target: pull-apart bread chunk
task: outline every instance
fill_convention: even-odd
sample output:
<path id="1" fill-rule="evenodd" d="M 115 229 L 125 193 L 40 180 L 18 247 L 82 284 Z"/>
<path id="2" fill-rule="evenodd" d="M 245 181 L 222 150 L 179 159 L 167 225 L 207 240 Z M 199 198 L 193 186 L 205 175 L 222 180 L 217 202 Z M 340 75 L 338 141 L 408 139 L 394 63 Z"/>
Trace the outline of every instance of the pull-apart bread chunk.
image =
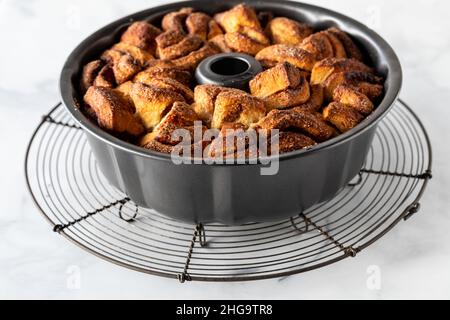
<path id="1" fill-rule="evenodd" d="M 227 50 L 254 55 L 264 48 L 270 45 L 270 41 L 264 33 L 257 16 L 256 12 L 251 8 L 244 4 L 240 4 L 227 11 L 215 15 L 214 18 L 226 32 L 223 38 L 216 39 L 217 43 L 222 50 L 226 52 Z"/>
<path id="2" fill-rule="evenodd" d="M 157 47 L 157 56 L 161 59 L 167 59 L 169 60 L 179 58 L 185 56 L 191 52 L 196 50 L 200 48 L 203 44 L 203 40 L 199 37 L 195 35 L 186 35 L 183 31 L 175 30 L 169 30 L 159 35 L 156 39 Z"/>
<path id="3" fill-rule="evenodd" d="M 139 136 L 144 132 L 144 128 L 138 119 L 134 115 L 134 108 L 127 99 L 123 97 L 121 93 L 113 89 L 102 87 L 91 86 L 88 90 L 84 97 L 84 102 L 93 109 L 96 115 L 99 126 L 110 131 L 117 133 L 124 133 L 133 136 Z"/>
<path id="4" fill-rule="evenodd" d="M 372 112 L 374 108 L 373 104 L 367 96 L 350 87 L 342 86 L 338 86 L 333 93 L 333 100 L 340 103 L 344 104 L 354 109 L 360 113 L 367 116 Z"/>
<path id="5" fill-rule="evenodd" d="M 262 99 L 265 103 L 268 110 L 276 108 L 281 109 L 290 107 L 305 103 L 310 97 L 310 90 L 308 82 L 305 79 L 301 70 L 286 62 L 284 62 L 257 75 L 249 84 L 252 95 Z"/>
<path id="6" fill-rule="evenodd" d="M 273 129 L 277 129 L 281 131 L 299 131 L 320 142 L 328 139 L 335 135 L 335 130 L 326 123 L 321 114 L 316 114 L 302 108 L 296 108 L 288 110 L 272 110 L 255 125 L 259 128 L 268 130 Z"/>
<path id="7" fill-rule="evenodd" d="M 172 61 L 176 66 L 185 70 L 188 70 L 193 72 L 200 62 L 210 56 L 216 54 L 221 51 L 214 46 L 213 46 L 208 43 L 206 43 L 199 49 L 190 53 L 183 57 L 176 59 Z"/>
<path id="8" fill-rule="evenodd" d="M 144 126 L 147 130 L 153 129 L 170 109 L 174 102 L 179 101 L 184 102 L 185 100 L 182 95 L 170 89 L 165 88 L 161 88 L 151 85 L 150 86 L 139 82 L 134 83 L 130 93 L 131 98 L 136 108 L 137 113 L 141 119 Z"/>
<path id="9" fill-rule="evenodd" d="M 224 34 L 219 24 L 208 15 L 204 13 L 200 12 L 194 12 L 189 15 L 186 19 L 186 27 L 189 34 L 199 36 L 203 41 L 209 40 L 219 35 Z"/>
<path id="10" fill-rule="evenodd" d="M 317 60 L 320 60 L 328 58 L 345 58 L 347 57 L 345 49 L 343 45 L 339 39 L 332 33 L 327 31 L 322 31 L 313 34 L 308 37 L 304 39 L 300 45 L 301 48 L 311 53 L 315 56 Z"/>
<path id="11" fill-rule="evenodd" d="M 162 32 L 160 29 L 145 21 L 137 21 L 130 25 L 130 26 L 123 34 L 121 38 L 121 42 L 137 47 L 150 53 L 153 55 L 155 54 L 156 46 L 155 38 Z"/>
<path id="12" fill-rule="evenodd" d="M 257 121 L 265 115 L 266 111 L 263 101 L 250 95 L 244 91 L 232 88 L 228 88 L 212 85 L 201 85 L 196 87 L 194 93 L 195 99 L 194 110 L 198 113 L 199 117 L 213 128 L 220 129 L 224 123 L 239 123 L 248 126 Z"/>
<path id="13" fill-rule="evenodd" d="M 327 34 L 330 35 L 330 34 L 335 36 L 341 43 L 344 47 L 347 58 L 354 59 L 361 61 L 363 61 L 363 56 L 360 50 L 349 36 L 344 32 L 334 27 L 326 30 Z"/>
<path id="14" fill-rule="evenodd" d="M 265 48 L 258 52 L 255 57 L 263 66 L 267 68 L 272 67 L 279 63 L 284 62 L 288 62 L 293 65 L 303 70 L 311 71 L 313 68 L 316 62 L 314 55 L 309 52 L 302 49 L 297 46 L 288 45 L 282 44 L 277 44 Z"/>
<path id="15" fill-rule="evenodd" d="M 335 126 L 340 132 L 345 132 L 353 128 L 365 118 L 359 112 L 352 108 L 341 103 L 337 102 L 331 102 L 328 106 L 324 108 L 323 113 L 324 118 Z"/>
<path id="16" fill-rule="evenodd" d="M 170 78 L 176 80 L 181 83 L 185 85 L 189 85 L 191 81 L 192 77 L 191 72 L 175 65 L 172 61 L 166 60 L 158 60 L 160 59 L 151 61 L 146 69 L 139 73 L 135 76 L 135 80 L 139 81 L 139 78 L 143 77 L 166 78 Z"/>
<path id="17" fill-rule="evenodd" d="M 313 29 L 309 26 L 305 24 L 286 18 L 282 17 L 278 17 L 271 20 L 267 25 L 265 30 L 273 44 L 300 45 L 304 39 L 309 36 L 313 33 Z"/>

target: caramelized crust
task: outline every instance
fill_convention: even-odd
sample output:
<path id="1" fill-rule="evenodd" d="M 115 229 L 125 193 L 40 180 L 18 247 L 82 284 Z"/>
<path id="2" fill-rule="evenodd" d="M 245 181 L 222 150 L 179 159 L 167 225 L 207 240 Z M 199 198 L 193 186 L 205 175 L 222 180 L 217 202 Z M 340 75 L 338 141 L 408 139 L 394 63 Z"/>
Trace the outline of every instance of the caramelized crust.
<path id="1" fill-rule="evenodd" d="M 255 58 L 261 62 L 264 67 L 271 67 L 281 62 L 288 62 L 297 67 L 301 69 L 311 71 L 313 68 L 316 61 L 312 54 L 298 47 L 281 44 L 277 44 L 265 48 L 258 52 Z"/>
<path id="2" fill-rule="evenodd" d="M 287 18 L 281 17 L 277 17 L 270 21 L 267 25 L 265 30 L 274 45 L 275 44 L 298 45 L 302 43 L 303 39 L 311 35 L 313 31 L 311 27 L 307 25 Z"/>
<path id="3" fill-rule="evenodd" d="M 249 144 L 257 146 L 257 134 L 254 130 L 247 132 L 244 125 L 237 123 L 227 123 L 222 126 L 218 137 L 212 141 L 212 143 L 208 146 L 207 151 L 208 157 L 219 159 L 234 159 L 241 158 L 246 159 L 249 155 Z"/>
<path id="4" fill-rule="evenodd" d="M 140 76 L 141 77 L 169 78 L 176 80 L 181 83 L 185 85 L 189 85 L 192 77 L 191 72 L 188 71 L 176 66 L 173 62 L 166 60 L 153 60 L 150 64 L 148 68 L 136 75 L 135 80 L 139 81 Z"/>
<path id="5" fill-rule="evenodd" d="M 109 66 L 111 66 L 114 75 L 115 83 L 120 84 L 129 80 L 137 73 L 142 69 L 142 65 L 137 61 L 130 55 L 114 49 L 110 49 L 105 52 L 102 56 L 102 60 L 106 61 Z M 108 70 L 103 70 L 106 72 Z"/>
<path id="6" fill-rule="evenodd" d="M 324 32 L 315 33 L 304 39 L 300 45 L 300 48 L 304 49 L 304 50 L 309 52 L 315 56 L 316 60 L 321 60 L 334 57 L 333 47 L 329 38 Z"/>
<path id="7" fill-rule="evenodd" d="M 209 40 L 209 43 L 214 47 L 221 52 L 227 53 L 228 52 L 232 52 L 232 49 L 229 47 L 228 46 L 225 39 L 225 35 L 217 35 Z"/>
<path id="8" fill-rule="evenodd" d="M 340 132 L 345 132 L 353 128 L 363 120 L 364 118 L 359 112 L 352 108 L 338 102 L 331 102 L 328 106 L 324 108 L 323 113 L 324 118 L 335 126 Z"/>
<path id="9" fill-rule="evenodd" d="M 323 141 L 327 140 L 335 134 L 335 131 L 331 127 L 327 125 L 325 121 L 316 115 L 307 110 L 300 108 L 296 108 L 291 110 L 272 110 L 263 118 L 259 121 L 257 125 L 259 128 L 268 130 L 273 129 L 278 129 L 282 131 L 293 130 L 299 130 L 308 135 L 317 141 Z"/>
<path id="10" fill-rule="evenodd" d="M 91 62 L 90 62 L 83 67 L 82 75 L 81 77 L 80 88 L 83 94 L 87 91 L 89 87 L 93 85 L 96 78 L 103 67 L 104 65 L 102 61 L 100 60 L 95 60 Z"/>
<path id="11" fill-rule="evenodd" d="M 116 87 L 115 90 L 116 92 L 121 94 L 123 97 L 124 98 L 129 101 L 132 106 L 134 106 L 134 104 L 131 98 L 131 91 L 133 86 L 133 82 L 132 81 L 128 81 Z"/>
<path id="12" fill-rule="evenodd" d="M 222 87 L 214 85 L 207 84 L 205 85 L 197 85 L 194 90 L 194 98 L 195 102 L 193 106 L 194 110 L 198 114 L 199 118 L 207 124 L 210 125 L 214 111 L 214 106 L 216 99 L 217 95 L 221 92 L 227 90 L 227 88 Z"/>
<path id="13" fill-rule="evenodd" d="M 186 137 L 180 137 L 176 139 L 171 135 L 178 129 L 185 129 L 189 131 L 189 135 L 192 144 L 194 137 L 191 127 L 193 127 L 195 121 L 200 121 L 197 115 L 190 105 L 183 102 L 175 102 L 170 110 L 164 117 L 161 121 L 155 128 L 153 132 L 153 137 L 155 140 L 165 144 L 176 145 L 182 141 L 186 141 Z M 202 126 L 200 125 L 200 130 L 202 130 Z"/>
<path id="14" fill-rule="evenodd" d="M 156 38 L 157 48 L 157 56 L 161 59 L 167 59 L 169 60 L 179 58 L 185 56 L 191 52 L 197 50 L 202 46 L 203 42 L 201 38 L 195 35 L 185 35 L 177 30 L 170 30 L 163 33 Z"/>
<path id="15" fill-rule="evenodd" d="M 309 100 L 305 103 L 300 105 L 298 107 L 310 110 L 315 112 L 319 111 L 322 107 L 324 102 L 324 91 L 322 86 L 320 85 L 310 85 L 310 96 Z"/>
<path id="16" fill-rule="evenodd" d="M 186 26 L 189 34 L 196 35 L 205 41 L 223 33 L 219 25 L 208 15 L 200 12 L 196 12 L 189 15 L 186 20 Z"/>
<path id="17" fill-rule="evenodd" d="M 244 91 L 236 89 L 229 88 L 224 90 L 217 95 L 214 105 L 214 111 L 211 124 L 211 128 L 221 128 L 224 123 L 240 123 L 247 126 L 257 121 L 265 115 L 266 111 L 264 104 L 261 100 L 248 94 Z"/>
<path id="18" fill-rule="evenodd" d="M 197 66 L 201 61 L 210 56 L 219 53 L 218 49 L 212 46 L 207 43 L 204 46 L 197 50 L 192 52 L 184 57 L 174 60 L 173 61 L 174 65 L 182 69 L 194 71 Z"/>
<path id="19" fill-rule="evenodd" d="M 226 33 L 224 37 L 227 47 L 236 52 L 245 53 L 251 55 L 255 55 L 261 50 L 270 44 L 269 40 L 264 34 L 264 33 L 258 30 L 249 28 L 248 27 L 240 26 L 236 32 L 232 32 Z"/>
<path id="20" fill-rule="evenodd" d="M 116 86 L 116 80 L 114 70 L 109 65 L 105 65 L 100 71 L 94 81 L 92 85 L 100 87 L 103 87 L 112 88 Z"/>
<path id="21" fill-rule="evenodd" d="M 347 72 L 349 71 L 356 72 L 373 73 L 373 70 L 364 64 L 357 60 L 353 59 L 344 59 L 331 58 L 322 60 L 315 64 L 312 70 L 311 79 L 311 84 L 322 84 L 327 78 L 333 74 L 341 72 Z"/>
<path id="22" fill-rule="evenodd" d="M 368 97 L 361 93 L 349 87 L 343 86 L 338 86 L 334 91 L 333 96 L 333 100 L 337 102 L 341 103 L 354 109 L 360 113 L 364 115 L 369 115 L 373 111 L 374 107 L 373 103 L 369 99 Z"/>
<path id="23" fill-rule="evenodd" d="M 139 82 L 134 83 L 130 94 L 136 108 L 137 113 L 141 119 L 144 126 L 147 130 L 153 129 L 161 120 L 163 116 L 167 113 L 174 102 L 179 101 L 184 102 L 185 100 L 183 96 L 169 89 L 159 88 L 152 86 L 148 86 Z"/>
<path id="24" fill-rule="evenodd" d="M 291 89 L 289 88 L 285 90 L 275 93 L 263 99 L 265 103 L 268 110 L 275 109 L 282 109 L 291 107 L 305 103 L 310 97 L 310 90 L 309 85 L 303 77 L 301 83 L 295 88 Z"/>
<path id="25" fill-rule="evenodd" d="M 154 134 L 152 133 L 148 133 L 142 138 L 140 142 L 140 146 L 147 149 L 163 153 L 169 154 L 173 151 L 174 146 L 161 143 L 154 139 Z"/>
<path id="26" fill-rule="evenodd" d="M 138 136 L 144 132 L 144 128 L 137 118 L 134 117 L 134 109 L 127 99 L 113 89 L 102 87 L 91 86 L 84 97 L 84 101 L 93 109 L 96 115 L 99 126 L 116 133 L 125 133 L 134 136 Z"/>
<path id="27" fill-rule="evenodd" d="M 290 152 L 302 149 L 309 148 L 315 145 L 316 143 L 314 140 L 300 133 L 294 132 L 280 132 L 278 135 L 278 140 L 279 140 L 278 144 L 271 143 L 271 151 L 278 150 L 278 153 L 281 154 Z"/>
<path id="28" fill-rule="evenodd" d="M 193 8 L 187 7 L 183 8 L 182 8 L 178 11 L 169 13 L 164 16 L 161 24 L 164 31 L 173 30 L 179 31 L 181 32 L 185 32 L 184 26 L 187 18 L 192 12 L 193 14 Z"/>
<path id="29" fill-rule="evenodd" d="M 119 42 L 110 49 L 113 50 L 121 52 L 119 53 L 130 55 L 142 68 L 146 66 L 148 62 L 154 59 L 154 57 L 148 52 L 133 45 L 128 44 L 123 42 Z"/>
<path id="30" fill-rule="evenodd" d="M 262 29 L 255 11 L 251 8 L 244 4 L 240 4 L 229 10 L 215 15 L 214 18 L 224 30 L 228 33 L 237 32 L 241 26 L 246 27 L 257 30 L 262 30 Z"/>
<path id="31" fill-rule="evenodd" d="M 333 35 L 340 41 L 343 46 L 345 50 L 346 56 L 351 59 L 355 59 L 361 61 L 363 61 L 363 56 L 360 50 L 359 49 L 348 35 L 344 32 L 334 27 L 332 28 L 326 29 L 328 33 Z"/>
<path id="32" fill-rule="evenodd" d="M 382 78 L 376 76 L 371 73 L 364 72 L 350 71 L 345 72 L 340 72 L 332 74 L 322 83 L 325 89 L 326 98 L 331 101 L 333 94 L 334 90 L 340 85 L 344 85 L 352 88 L 368 96 L 372 101 L 382 94 L 383 90 L 382 86 L 378 84 L 382 81 Z"/>
<path id="33" fill-rule="evenodd" d="M 121 42 L 137 47 L 150 53 L 155 54 L 156 45 L 155 38 L 161 33 L 160 29 L 145 21 L 138 21 L 131 24 L 128 28 L 123 34 L 121 38 Z"/>
<path id="34" fill-rule="evenodd" d="M 143 72 L 136 76 L 135 81 L 143 83 L 149 86 L 153 86 L 158 88 L 171 90 L 183 96 L 186 102 L 191 103 L 194 101 L 194 95 L 191 89 L 176 80 L 169 78 L 159 78 L 151 76 L 147 73 Z"/>
<path id="35" fill-rule="evenodd" d="M 260 98 L 264 98 L 269 96 L 273 94 L 284 90 L 290 88 L 295 88 L 301 83 L 302 74 L 299 69 L 287 62 L 283 62 L 265 71 L 260 73 L 254 78 L 249 82 L 250 91 L 253 96 Z"/>

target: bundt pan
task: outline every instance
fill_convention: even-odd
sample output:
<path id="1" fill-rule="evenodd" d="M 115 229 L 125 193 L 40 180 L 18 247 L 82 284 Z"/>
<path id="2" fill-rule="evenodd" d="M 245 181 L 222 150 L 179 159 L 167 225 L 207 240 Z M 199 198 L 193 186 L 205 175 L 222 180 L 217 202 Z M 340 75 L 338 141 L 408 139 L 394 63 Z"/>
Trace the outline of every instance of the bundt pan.
<path id="1" fill-rule="evenodd" d="M 337 137 L 308 149 L 282 154 L 279 158 L 279 169 L 276 175 L 261 175 L 262 164 L 187 164 L 175 165 L 169 155 L 147 150 L 120 140 L 102 130 L 82 113 L 79 107 L 80 97 L 77 92 L 82 66 L 101 54 L 103 50 L 112 45 L 131 22 L 141 20 L 158 23 L 164 14 L 187 6 L 211 14 L 226 10 L 243 1 L 231 1 L 215 0 L 210 1 L 186 1 L 156 7 L 127 16 L 110 24 L 91 35 L 74 50 L 65 63 L 60 80 L 60 86 L 63 102 L 75 121 L 82 127 L 101 170 L 110 183 L 125 193 L 139 206 L 154 209 L 170 217 L 192 223 L 218 222 L 230 225 L 278 220 L 296 215 L 315 204 L 330 199 L 358 174 L 363 165 L 379 122 L 393 106 L 401 88 L 402 76 L 400 63 L 392 48 L 376 33 L 357 21 L 327 9 L 301 3 L 270 0 L 244 1 L 257 10 L 269 10 L 275 14 L 305 22 L 318 29 L 335 26 L 350 34 L 365 52 L 376 71 L 386 79 L 384 84 L 385 94 L 375 111 L 355 128 Z"/>

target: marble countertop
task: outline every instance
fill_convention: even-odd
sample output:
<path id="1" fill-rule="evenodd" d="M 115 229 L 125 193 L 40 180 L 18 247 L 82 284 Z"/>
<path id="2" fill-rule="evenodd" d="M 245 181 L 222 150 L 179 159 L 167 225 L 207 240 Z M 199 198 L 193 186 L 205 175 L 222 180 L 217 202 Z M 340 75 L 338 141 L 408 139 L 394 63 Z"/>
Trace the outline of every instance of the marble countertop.
<path id="1" fill-rule="evenodd" d="M 442 0 L 369 0 L 365 1 L 347 0 L 338 1 L 316 0 L 314 4 L 334 9 L 366 23 L 382 35 L 395 49 L 401 60 L 404 72 L 404 83 L 401 97 L 412 105 L 428 130 L 434 147 L 434 177 L 423 198 L 421 212 L 408 221 L 402 224 L 354 259 L 349 259 L 325 268 L 280 280 L 276 279 L 246 283 L 189 283 L 182 285 L 175 281 L 142 274 L 113 265 L 88 254 L 50 231 L 47 223 L 43 220 L 34 206 L 25 185 L 23 170 L 25 148 L 32 132 L 41 117 L 59 98 L 57 83 L 61 67 L 66 57 L 78 42 L 103 25 L 122 16 L 166 1 L 73 0 L 69 2 L 53 0 L 0 0 L 0 36 L 2 47 L 0 54 L 0 191 L 0 298 L 42 298 L 46 299 L 99 298 L 127 299 L 132 298 L 192 299 L 225 298 L 247 299 L 380 298 L 450 298 L 450 219 L 449 210 L 450 170 L 448 166 L 450 133 L 449 129 L 450 109 L 447 105 L 450 98 L 450 23 L 448 17 L 450 2 Z M 380 287 L 374 288 L 367 284 L 371 273 L 371 266 L 378 266 L 381 276 Z M 80 286 L 70 286 L 70 278 L 74 271 L 80 272 Z"/>

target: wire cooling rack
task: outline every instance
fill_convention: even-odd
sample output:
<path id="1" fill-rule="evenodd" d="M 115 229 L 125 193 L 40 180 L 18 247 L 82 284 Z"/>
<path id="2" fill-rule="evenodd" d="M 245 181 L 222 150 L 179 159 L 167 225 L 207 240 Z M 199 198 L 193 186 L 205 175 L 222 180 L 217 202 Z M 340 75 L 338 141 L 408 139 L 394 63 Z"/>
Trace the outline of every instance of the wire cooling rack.
<path id="1" fill-rule="evenodd" d="M 341 260 L 348 257 L 353 257 L 380 238 L 401 221 L 409 218 L 420 209 L 419 201 L 431 177 L 431 147 L 426 131 L 418 118 L 405 103 L 399 100 L 389 114 L 380 124 L 364 166 L 357 177 L 332 200 L 318 205 L 292 218 L 273 223 L 252 223 L 236 227 L 217 224 L 193 225 L 174 220 L 154 211 L 138 207 L 125 195 L 110 185 L 100 172 L 82 131 L 76 126 L 60 104 L 45 115 L 33 135 L 26 154 L 25 169 L 28 187 L 36 205 L 55 231 L 82 248 L 106 260 L 128 268 L 147 273 L 177 279 L 181 282 L 194 280 L 205 281 L 244 281 L 286 276 L 312 270 Z"/>

